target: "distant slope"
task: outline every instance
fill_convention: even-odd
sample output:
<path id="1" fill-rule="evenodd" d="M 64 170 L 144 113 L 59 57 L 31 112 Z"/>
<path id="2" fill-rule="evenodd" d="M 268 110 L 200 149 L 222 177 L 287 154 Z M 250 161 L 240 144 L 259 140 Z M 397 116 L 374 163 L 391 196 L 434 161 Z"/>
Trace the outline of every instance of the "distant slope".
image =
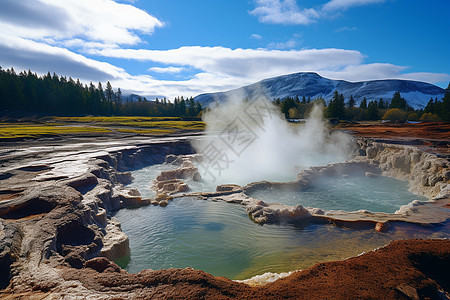
<path id="1" fill-rule="evenodd" d="M 202 94 L 193 98 L 204 106 L 216 101 L 222 102 L 233 95 L 238 97 L 251 99 L 262 94 L 266 96 L 270 99 L 277 98 L 281 98 L 289 96 L 294 97 L 297 95 L 301 98 L 304 96 L 313 98 L 321 96 L 328 102 L 332 97 L 333 92 L 336 90 L 344 95 L 347 102 L 352 94 L 358 105 L 364 96 L 369 100 L 377 100 L 381 98 L 389 101 L 397 90 L 407 101 L 409 105 L 417 109 L 424 108 L 431 97 L 440 99 L 443 97 L 445 90 L 429 83 L 405 80 L 380 80 L 356 82 L 351 82 L 340 80 L 333 80 L 322 77 L 316 73 L 305 73 L 303 72 L 266 79 L 256 83 L 233 90 L 223 92 Z"/>

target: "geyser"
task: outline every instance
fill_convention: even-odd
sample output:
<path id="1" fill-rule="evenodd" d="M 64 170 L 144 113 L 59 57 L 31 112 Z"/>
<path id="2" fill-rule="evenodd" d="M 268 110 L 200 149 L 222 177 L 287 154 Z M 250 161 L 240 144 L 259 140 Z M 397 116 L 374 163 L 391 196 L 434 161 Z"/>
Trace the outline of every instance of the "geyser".
<path id="1" fill-rule="evenodd" d="M 352 138 L 347 134 L 340 132 L 330 132 L 323 117 L 323 110 L 321 105 L 315 104 L 312 108 L 308 118 L 303 126 L 296 126 L 288 123 L 281 114 L 276 106 L 264 96 L 260 96 L 251 101 L 243 101 L 237 96 L 231 98 L 225 103 L 213 106 L 204 116 L 206 126 L 204 139 L 193 143 L 194 149 L 203 155 L 203 161 L 197 165 L 204 180 L 215 185 L 231 183 L 243 185 L 247 183 L 261 180 L 282 181 L 295 179 L 297 173 L 312 166 L 317 166 L 346 160 L 351 152 Z"/>

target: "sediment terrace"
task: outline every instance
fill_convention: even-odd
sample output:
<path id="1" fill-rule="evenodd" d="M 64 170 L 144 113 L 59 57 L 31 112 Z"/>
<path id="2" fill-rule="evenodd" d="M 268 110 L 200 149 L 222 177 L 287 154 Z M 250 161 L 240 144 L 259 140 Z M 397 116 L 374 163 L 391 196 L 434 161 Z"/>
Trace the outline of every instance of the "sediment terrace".
<path id="1" fill-rule="evenodd" d="M 109 260 L 125 255 L 129 250 L 128 239 L 111 213 L 121 208 L 153 204 L 170 205 L 170 193 L 156 199 L 143 199 L 136 190 L 127 189 L 123 185 L 131 181 L 129 170 L 138 166 L 164 162 L 167 155 L 184 155 L 193 153 L 188 137 L 147 140 L 108 141 L 93 143 L 60 144 L 51 146 L 1 149 L 0 190 L 0 283 L 4 297 L 42 297 L 49 294 L 53 297 L 134 298 L 138 297 L 157 298 L 269 298 L 326 295 L 333 286 L 336 294 L 362 297 L 388 291 L 387 298 L 444 295 L 449 292 L 448 284 L 441 280 L 448 275 L 450 255 L 450 240 L 399 241 L 379 250 L 341 262 L 323 263 L 263 287 L 255 288 L 192 269 L 149 270 L 136 274 L 128 274 Z M 311 208 L 268 205 L 257 199 L 252 199 L 245 192 L 260 185 L 275 185 L 269 182 L 256 183 L 243 187 L 235 186 L 221 187 L 214 193 L 196 195 L 205 200 L 224 201 L 246 205 L 249 215 L 256 221 L 266 223 L 297 219 L 305 220 L 318 219 L 328 222 L 351 224 L 369 221 L 378 231 L 387 230 L 389 222 L 411 222 L 425 224 L 438 224 L 450 219 L 450 165 L 448 159 L 416 149 L 416 147 L 375 142 L 367 139 L 359 139 L 354 161 L 304 170 L 295 181 L 283 184 L 295 186 L 305 185 L 316 177 L 326 174 L 343 174 L 348 171 L 375 174 L 382 174 L 409 181 L 413 191 L 433 200 L 425 203 L 411 203 L 393 214 L 384 214 L 361 211 L 354 212 L 324 211 L 319 208 Z M 397 278 L 385 278 L 392 268 L 399 270 Z M 346 274 L 341 281 L 336 281 L 336 276 Z"/>

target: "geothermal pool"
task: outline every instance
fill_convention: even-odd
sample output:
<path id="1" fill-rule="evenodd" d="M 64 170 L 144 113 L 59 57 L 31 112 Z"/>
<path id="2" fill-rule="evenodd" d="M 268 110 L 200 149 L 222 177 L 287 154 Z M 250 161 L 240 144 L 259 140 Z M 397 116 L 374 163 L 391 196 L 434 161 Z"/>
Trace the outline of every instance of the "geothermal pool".
<path id="1" fill-rule="evenodd" d="M 339 227 L 329 224 L 314 224 L 302 225 L 290 224 L 261 226 L 252 222 L 247 215 L 244 206 L 222 202 L 213 202 L 186 197 L 172 200 L 167 207 L 149 206 L 133 209 L 124 209 L 117 212 L 116 216 L 122 224 L 122 230 L 129 236 L 131 252 L 129 257 L 123 258 L 117 262 L 129 272 L 138 272 L 144 269 L 158 269 L 191 267 L 202 270 L 217 276 L 223 276 L 233 279 L 245 279 L 267 272 L 284 272 L 307 268 L 319 262 L 344 259 L 387 244 L 390 240 L 409 238 L 446 238 L 450 233 L 449 223 L 434 228 L 396 222 L 387 233 L 374 232 L 373 227 L 369 229 L 352 229 Z M 153 197 L 152 193 L 149 189 L 149 183 L 161 172 L 175 167 L 168 165 L 155 165 L 131 172 L 135 179 L 130 187 L 137 188 L 144 197 Z M 401 191 L 400 195 L 407 195 L 407 188 L 403 182 L 393 181 L 385 190 L 385 194 Z M 282 202 L 284 196 L 286 202 L 298 200 L 286 195 L 270 201 L 272 192 L 266 193 L 258 192 L 268 202 Z M 395 210 L 401 205 L 419 197 L 410 194 L 408 199 L 401 199 L 394 204 L 384 205 L 389 210 Z M 381 178 L 361 178 L 361 183 L 375 179 L 378 184 L 385 184 L 388 179 Z M 325 204 L 313 205 L 319 196 L 309 198 L 311 206 L 321 207 Z M 339 197 L 346 199 L 350 190 L 344 188 Z M 371 189 L 363 192 L 368 197 L 377 189 L 375 184 Z M 336 185 L 342 187 L 347 180 L 339 179 Z M 314 188 L 306 193 L 315 194 Z"/>
<path id="2" fill-rule="evenodd" d="M 383 176 L 372 177 L 360 176 L 348 176 L 344 177 L 329 177 L 323 178 L 315 182 L 309 187 L 301 191 L 292 191 L 274 188 L 259 190 L 249 193 L 249 196 L 262 200 L 268 203 L 277 203 L 289 205 L 295 205 L 300 204 L 305 207 L 315 207 L 327 210 L 333 210 L 356 211 L 362 209 L 374 212 L 394 213 L 400 206 L 405 205 L 415 200 L 427 201 L 428 199 L 422 196 L 415 195 L 408 191 L 408 183 L 396 179 Z"/>

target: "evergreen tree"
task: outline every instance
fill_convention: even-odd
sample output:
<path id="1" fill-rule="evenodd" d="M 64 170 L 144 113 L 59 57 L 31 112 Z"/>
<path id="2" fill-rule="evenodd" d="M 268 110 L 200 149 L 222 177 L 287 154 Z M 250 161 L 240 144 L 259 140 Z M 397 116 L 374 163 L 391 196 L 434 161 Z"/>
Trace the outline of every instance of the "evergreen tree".
<path id="1" fill-rule="evenodd" d="M 359 107 L 362 109 L 367 109 L 367 101 L 365 97 L 364 97 L 362 101 L 361 102 Z"/>
<path id="2" fill-rule="evenodd" d="M 111 83 L 108 81 L 106 85 L 105 93 L 106 99 L 106 100 L 108 103 L 108 104 L 112 103 L 113 95 L 114 94 Z"/>
<path id="3" fill-rule="evenodd" d="M 444 96 L 442 100 L 441 108 L 439 110 L 438 116 L 444 121 L 450 121 L 450 82 L 446 89 Z"/>
<path id="4" fill-rule="evenodd" d="M 198 101 L 196 104 L 196 114 L 195 114 L 196 116 L 200 114 L 199 113 L 202 111 L 202 107 L 200 103 Z"/>
<path id="5" fill-rule="evenodd" d="M 122 103 L 122 92 L 120 88 L 118 88 L 116 95 L 116 102 L 118 103 Z"/>
<path id="6" fill-rule="evenodd" d="M 181 96 L 181 99 L 179 104 L 179 108 L 180 112 L 179 111 L 179 116 L 183 116 L 186 115 L 187 109 L 186 103 L 184 99 L 183 100 L 183 96 Z"/>
<path id="7" fill-rule="evenodd" d="M 353 97 L 353 95 L 351 95 L 349 100 L 348 102 L 348 106 L 349 108 L 353 108 L 354 107 L 356 103 Z"/>
<path id="8" fill-rule="evenodd" d="M 434 114 L 435 112 L 435 105 L 438 103 L 436 102 L 435 101 L 431 96 L 431 98 L 427 104 L 427 105 L 424 110 L 425 113 L 429 113 Z"/>
<path id="9" fill-rule="evenodd" d="M 196 115 L 196 109 L 195 102 L 193 98 L 194 97 L 190 97 L 189 101 L 188 114 L 188 115 L 192 117 Z"/>
<path id="10" fill-rule="evenodd" d="M 405 99 L 401 97 L 401 95 L 399 91 L 395 92 L 391 101 L 389 108 L 394 108 L 407 109 L 407 103 Z"/>
<path id="11" fill-rule="evenodd" d="M 378 105 L 377 101 L 370 101 L 367 108 L 366 115 L 366 119 L 369 120 L 377 120 L 379 119 L 378 112 Z"/>

